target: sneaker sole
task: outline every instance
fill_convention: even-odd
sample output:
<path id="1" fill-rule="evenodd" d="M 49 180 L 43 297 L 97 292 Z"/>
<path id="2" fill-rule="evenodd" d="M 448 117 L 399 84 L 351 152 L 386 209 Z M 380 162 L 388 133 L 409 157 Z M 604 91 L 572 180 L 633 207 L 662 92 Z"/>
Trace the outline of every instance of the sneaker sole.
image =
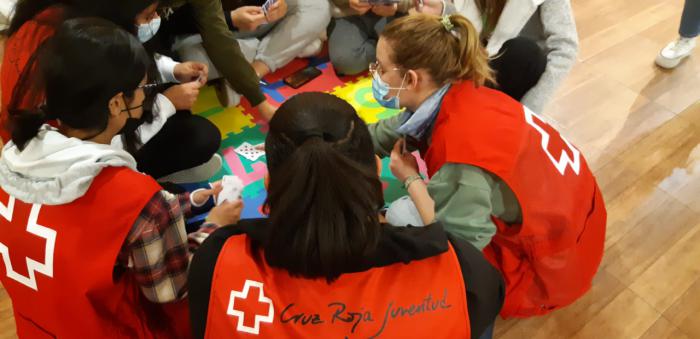
<path id="1" fill-rule="evenodd" d="M 664 58 L 659 55 L 656 59 L 655 62 L 659 67 L 666 69 L 673 69 L 677 67 L 682 61 L 686 59 L 689 55 L 688 55 L 674 59 L 672 59 Z"/>

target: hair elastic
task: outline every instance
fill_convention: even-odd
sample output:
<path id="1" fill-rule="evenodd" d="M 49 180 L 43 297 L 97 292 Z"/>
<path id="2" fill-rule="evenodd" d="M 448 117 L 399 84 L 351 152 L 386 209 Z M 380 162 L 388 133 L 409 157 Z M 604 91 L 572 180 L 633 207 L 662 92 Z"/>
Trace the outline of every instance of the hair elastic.
<path id="1" fill-rule="evenodd" d="M 452 32 L 454 25 L 451 21 L 449 15 L 448 17 L 447 15 L 442 17 L 441 22 L 444 27 L 448 32 Z"/>

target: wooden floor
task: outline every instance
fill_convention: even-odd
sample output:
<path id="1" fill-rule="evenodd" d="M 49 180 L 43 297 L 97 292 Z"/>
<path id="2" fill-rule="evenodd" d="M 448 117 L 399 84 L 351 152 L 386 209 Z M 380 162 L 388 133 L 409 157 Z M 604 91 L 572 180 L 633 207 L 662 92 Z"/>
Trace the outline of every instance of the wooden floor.
<path id="1" fill-rule="evenodd" d="M 581 40 L 580 60 L 546 113 L 557 122 L 565 135 L 583 151 L 596 174 L 606 199 L 609 216 L 606 253 L 592 290 L 574 305 L 545 317 L 512 321 L 498 321 L 496 329 L 496 338 L 639 338 L 652 339 L 675 338 L 700 338 L 700 322 L 695 317 L 700 311 L 700 51 L 673 72 L 663 71 L 653 66 L 653 59 L 661 48 L 676 35 L 683 0 L 572 0 Z M 4 291 L 0 288 L 0 338 L 14 338 L 14 327 L 10 303 Z"/>

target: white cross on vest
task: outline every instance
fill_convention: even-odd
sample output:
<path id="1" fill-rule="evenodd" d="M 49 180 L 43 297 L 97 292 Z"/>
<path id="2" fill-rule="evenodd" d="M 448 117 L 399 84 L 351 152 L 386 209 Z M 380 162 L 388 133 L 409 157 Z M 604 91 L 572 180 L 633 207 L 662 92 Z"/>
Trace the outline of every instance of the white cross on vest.
<path id="1" fill-rule="evenodd" d="M 273 323 L 274 313 L 274 308 L 272 300 L 264 295 L 263 286 L 261 282 L 246 280 L 242 291 L 231 290 L 230 299 L 228 307 L 227 314 L 238 318 L 237 327 L 237 331 L 258 335 L 260 330 L 260 326 L 262 322 L 269 323 Z M 254 326 L 245 326 L 245 312 L 236 308 L 235 300 L 238 298 L 245 302 L 248 298 L 251 287 L 257 288 L 259 291 L 257 302 L 268 305 L 268 310 L 266 315 L 256 314 L 254 316 Z"/>

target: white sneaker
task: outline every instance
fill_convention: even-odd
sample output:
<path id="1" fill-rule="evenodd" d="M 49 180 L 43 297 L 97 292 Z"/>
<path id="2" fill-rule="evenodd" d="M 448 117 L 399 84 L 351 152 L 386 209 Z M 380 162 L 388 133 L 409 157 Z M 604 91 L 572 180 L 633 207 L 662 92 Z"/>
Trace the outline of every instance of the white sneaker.
<path id="1" fill-rule="evenodd" d="M 215 175 L 222 168 L 223 160 L 219 154 L 214 154 L 210 159 L 210 160 L 198 166 L 191 168 L 179 171 L 158 179 L 157 182 L 170 182 L 176 184 L 196 183 L 206 181 Z"/>
<path id="2" fill-rule="evenodd" d="M 309 44 L 299 53 L 297 57 L 302 58 L 306 58 L 318 55 L 321 51 L 323 47 L 323 42 L 321 38 L 320 38 L 313 41 Z"/>
<path id="3" fill-rule="evenodd" d="M 695 38 L 685 38 L 681 37 L 676 41 L 670 43 L 660 52 L 655 61 L 657 65 L 663 68 L 670 69 L 674 68 L 679 65 L 680 62 L 691 54 L 696 45 L 696 41 Z"/>

